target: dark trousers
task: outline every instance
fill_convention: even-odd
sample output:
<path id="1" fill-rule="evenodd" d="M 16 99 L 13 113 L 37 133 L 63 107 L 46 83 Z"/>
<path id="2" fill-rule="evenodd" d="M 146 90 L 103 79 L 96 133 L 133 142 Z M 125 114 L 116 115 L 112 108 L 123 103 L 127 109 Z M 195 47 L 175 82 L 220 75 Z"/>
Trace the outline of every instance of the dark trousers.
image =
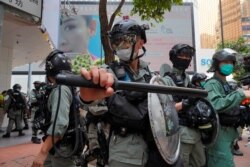
<path id="1" fill-rule="evenodd" d="M 153 149 L 155 150 L 150 150 L 149 153 L 148 157 L 148 161 L 145 167 L 184 167 L 181 158 L 180 160 L 180 156 L 178 159 L 176 163 L 172 165 L 170 165 L 167 163 L 165 161 L 162 157 L 157 149 Z"/>

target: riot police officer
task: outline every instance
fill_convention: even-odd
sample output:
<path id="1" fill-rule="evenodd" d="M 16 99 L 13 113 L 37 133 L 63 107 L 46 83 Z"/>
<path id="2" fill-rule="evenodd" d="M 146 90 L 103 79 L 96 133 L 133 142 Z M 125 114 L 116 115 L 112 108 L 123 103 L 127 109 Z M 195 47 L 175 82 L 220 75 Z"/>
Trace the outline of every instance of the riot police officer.
<path id="1" fill-rule="evenodd" d="M 207 75 L 203 73 L 195 73 L 192 78 L 191 80 L 191 84 L 195 87 L 198 88 L 202 88 L 203 90 L 206 81 Z"/>
<path id="2" fill-rule="evenodd" d="M 34 161 L 32 166 L 35 167 L 49 166 L 58 167 L 65 166 L 70 167 L 74 167 L 75 163 L 72 157 L 65 158 L 58 155 L 52 142 L 54 140 L 56 146 L 60 148 L 59 152 L 69 152 L 72 150 L 71 145 L 71 141 L 64 141 L 64 136 L 66 136 L 67 128 L 74 122 L 70 121 L 70 109 L 73 98 L 71 88 L 63 85 L 60 86 L 56 84 L 55 77 L 58 73 L 66 72 L 71 72 L 71 66 L 70 59 L 65 56 L 64 53 L 58 50 L 53 51 L 47 56 L 46 61 L 45 69 L 47 78 L 50 83 L 53 84 L 53 89 L 52 89 L 47 102 L 48 112 L 45 119 L 45 125 L 48 126 L 43 127 L 46 135 L 43 138 L 44 141 L 40 151 Z"/>
<path id="3" fill-rule="evenodd" d="M 34 89 L 32 89 L 29 96 L 30 108 L 32 123 L 33 124 L 32 127 L 32 136 L 31 141 L 36 144 L 40 144 L 41 142 L 41 141 L 37 136 L 37 131 L 38 131 L 35 127 L 34 123 L 34 119 L 36 119 L 38 115 L 39 107 L 39 100 L 42 100 L 38 98 L 40 97 L 40 86 L 41 82 L 39 81 L 35 81 L 34 83 L 33 81 L 34 87 Z"/>
<path id="4" fill-rule="evenodd" d="M 219 132 L 218 137 L 215 143 L 212 147 L 208 148 L 208 167 L 234 166 L 232 151 L 232 144 L 234 140 L 238 137 L 238 133 L 236 128 L 239 120 L 240 115 L 239 106 L 242 100 L 247 97 L 248 99 L 250 96 L 250 90 L 244 91 L 240 87 L 236 90 L 232 90 L 227 82 L 226 77 L 233 73 L 236 62 L 236 58 L 237 52 L 231 49 L 226 48 L 216 52 L 213 56 L 212 61 L 212 65 L 208 71 L 209 72 L 214 72 L 214 76 L 206 82 L 204 87 L 208 92 L 208 99 L 218 113 L 221 126 Z"/>
<path id="5" fill-rule="evenodd" d="M 147 93 L 132 91 L 118 91 L 113 94 L 114 90 L 110 87 L 115 77 L 119 80 L 131 82 L 149 82 L 152 76 L 152 74 L 148 68 L 148 64 L 140 59 L 144 55 L 146 50 L 143 45 L 147 42 L 145 31 L 145 26 L 141 26 L 134 20 L 125 18 L 115 24 L 109 33 L 110 45 L 119 59 L 121 63 L 115 62 L 109 64 L 109 68 L 114 75 L 112 76 L 103 69 L 94 68 L 89 72 L 84 69 L 81 72 L 84 77 L 89 80 L 92 79 L 95 84 L 100 84 L 101 86 L 106 88 L 106 90 L 91 89 L 85 88 L 80 88 L 80 96 L 84 103 L 90 106 L 96 104 L 96 99 L 101 99 L 107 96 L 110 96 L 106 102 L 108 107 L 108 111 L 105 119 L 111 124 L 111 134 L 109 146 L 109 156 L 108 165 L 111 167 L 121 167 L 168 166 L 159 153 L 155 144 L 150 130 L 147 113 L 148 113 L 147 102 Z M 178 161 L 178 167 L 182 163 Z M 143 52 L 139 54 L 141 48 Z M 149 141 L 145 140 L 146 137 Z"/>
<path id="6" fill-rule="evenodd" d="M 7 126 L 6 134 L 3 135 L 3 138 L 8 138 L 10 137 L 10 133 L 13 127 L 14 123 L 16 123 L 16 128 L 19 133 L 18 136 L 22 136 L 26 135 L 22 132 L 22 117 L 23 113 L 22 112 L 27 108 L 26 105 L 26 100 L 25 96 L 21 93 L 21 86 L 20 84 L 17 84 L 13 85 L 13 91 L 9 92 L 9 97 L 6 102 L 6 107 L 8 115 L 9 120 L 8 127 Z"/>
<path id="7" fill-rule="evenodd" d="M 194 99 L 186 97 L 178 96 L 173 96 L 176 103 L 176 109 L 178 112 L 179 118 L 179 122 L 181 126 L 181 146 L 180 155 L 184 163 L 185 167 L 193 166 L 194 167 L 199 167 L 204 166 L 206 162 L 205 153 L 201 139 L 200 133 L 198 129 L 194 127 L 192 127 L 192 123 L 187 116 L 190 108 L 194 103 Z M 166 82 L 170 85 L 182 87 L 192 87 L 189 76 L 186 72 L 186 70 L 189 66 L 191 62 L 192 58 L 195 54 L 195 49 L 187 44 L 177 44 L 172 47 L 169 53 L 170 59 L 173 65 L 173 70 L 171 67 L 165 68 L 169 70 L 162 73 Z M 163 65 L 161 68 L 162 69 Z"/>

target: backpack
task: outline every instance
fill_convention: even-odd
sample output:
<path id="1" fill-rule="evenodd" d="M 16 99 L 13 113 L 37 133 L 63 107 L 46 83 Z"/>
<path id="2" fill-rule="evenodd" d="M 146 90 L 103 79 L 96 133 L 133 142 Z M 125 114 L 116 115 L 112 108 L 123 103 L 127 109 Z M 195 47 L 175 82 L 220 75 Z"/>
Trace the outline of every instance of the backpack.
<path id="1" fill-rule="evenodd" d="M 14 91 L 10 93 L 11 102 L 9 108 L 11 108 L 15 110 L 21 110 L 25 109 L 26 105 L 24 98 L 21 92 L 15 91 Z"/>

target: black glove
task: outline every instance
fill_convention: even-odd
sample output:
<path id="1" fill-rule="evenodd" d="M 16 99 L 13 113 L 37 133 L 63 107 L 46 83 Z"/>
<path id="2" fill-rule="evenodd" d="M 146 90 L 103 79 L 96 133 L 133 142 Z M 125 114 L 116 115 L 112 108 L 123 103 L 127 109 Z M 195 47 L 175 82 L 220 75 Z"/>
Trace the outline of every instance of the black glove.
<path id="1" fill-rule="evenodd" d="M 189 97 L 191 98 L 182 99 L 182 110 L 187 111 L 190 107 L 195 105 L 195 102 L 198 100 L 195 98 L 193 98 Z"/>

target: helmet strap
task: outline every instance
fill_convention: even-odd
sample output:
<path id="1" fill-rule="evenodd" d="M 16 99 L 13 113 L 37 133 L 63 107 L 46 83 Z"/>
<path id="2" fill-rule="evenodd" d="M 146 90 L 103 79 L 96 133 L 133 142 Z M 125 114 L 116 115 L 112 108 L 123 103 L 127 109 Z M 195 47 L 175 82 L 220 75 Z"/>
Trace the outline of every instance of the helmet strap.
<path id="1" fill-rule="evenodd" d="M 146 54 L 146 49 L 143 45 L 142 47 L 143 53 L 136 57 L 135 59 L 138 59 L 142 57 Z"/>
<path id="2" fill-rule="evenodd" d="M 142 47 L 143 53 L 138 56 L 135 58 L 133 58 L 135 48 L 135 44 L 134 43 L 130 57 L 130 60 L 125 62 L 127 64 L 129 64 L 133 61 L 142 57 L 146 54 L 146 49 L 143 45 Z"/>

